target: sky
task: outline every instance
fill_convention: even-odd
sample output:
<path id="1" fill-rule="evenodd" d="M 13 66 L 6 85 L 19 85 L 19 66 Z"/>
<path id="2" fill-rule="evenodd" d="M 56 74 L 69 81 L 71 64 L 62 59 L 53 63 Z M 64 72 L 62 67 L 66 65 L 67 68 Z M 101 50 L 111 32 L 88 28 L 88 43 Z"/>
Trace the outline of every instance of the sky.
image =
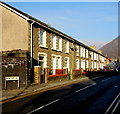
<path id="1" fill-rule="evenodd" d="M 66 34 L 84 43 L 89 46 L 96 45 L 98 49 L 104 45 L 105 44 L 116 38 L 118 35 L 118 3 L 116 2 L 8 2 L 8 4 L 42 21 L 57 29 Z"/>

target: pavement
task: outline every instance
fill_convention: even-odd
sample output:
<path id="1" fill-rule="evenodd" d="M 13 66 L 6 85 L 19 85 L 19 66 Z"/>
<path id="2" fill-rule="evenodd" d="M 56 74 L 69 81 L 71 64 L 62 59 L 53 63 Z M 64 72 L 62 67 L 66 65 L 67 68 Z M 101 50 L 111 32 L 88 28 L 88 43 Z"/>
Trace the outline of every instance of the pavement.
<path id="1" fill-rule="evenodd" d="M 3 101 L 13 98 L 20 96 L 25 95 L 38 91 L 46 91 L 51 88 L 52 89 L 53 88 L 57 88 L 68 85 L 72 83 L 75 83 L 80 82 L 85 80 L 89 80 L 89 78 L 87 77 L 83 77 L 85 78 L 79 78 L 71 80 L 63 81 L 56 82 L 46 83 L 34 85 L 31 85 L 27 87 L 19 88 L 21 89 L 7 90 L 1 90 L 0 93 L 2 92 L 2 97 L 0 98 L 0 102 Z"/>

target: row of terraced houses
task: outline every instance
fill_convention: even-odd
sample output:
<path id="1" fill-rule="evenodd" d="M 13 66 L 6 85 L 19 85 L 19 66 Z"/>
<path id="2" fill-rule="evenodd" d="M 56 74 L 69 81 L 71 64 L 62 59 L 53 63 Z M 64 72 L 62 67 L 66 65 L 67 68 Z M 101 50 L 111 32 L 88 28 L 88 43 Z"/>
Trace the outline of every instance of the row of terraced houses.
<path id="1" fill-rule="evenodd" d="M 86 45 L 75 39 L 54 28 L 27 14 L 5 3 L 1 2 L 0 3 L 0 13 L 2 18 L 1 19 L 2 24 L 0 24 L 2 29 L 0 33 L 2 33 L 2 47 L 0 51 L 2 52 L 3 61 L 2 65 L 3 71 L 3 85 L 6 89 L 6 83 L 10 81 L 8 80 L 16 79 L 13 77 L 17 76 L 19 77 L 20 85 L 21 86 L 25 86 L 34 74 L 34 67 L 39 66 L 40 66 L 40 75 L 44 74 L 44 68 L 50 69 L 49 70 L 49 75 L 64 74 L 63 70 L 67 68 L 67 72 L 70 72 L 72 70 L 90 70 L 88 71 L 104 69 L 103 68 L 106 64 L 106 57 L 100 53 Z M 17 68 L 17 65 L 21 65 L 22 66 L 20 70 L 18 71 L 14 69 Z M 9 71 L 7 68 L 13 69 L 14 70 L 10 75 Z M 26 71 L 23 73 L 22 67 L 23 68 L 25 67 Z M 14 71 L 17 71 L 16 74 L 11 74 L 15 72 Z M 23 57 L 28 59 L 25 59 L 22 61 Z M 18 60 L 18 57 L 22 59 Z M 10 85 L 9 82 L 8 85 Z"/>

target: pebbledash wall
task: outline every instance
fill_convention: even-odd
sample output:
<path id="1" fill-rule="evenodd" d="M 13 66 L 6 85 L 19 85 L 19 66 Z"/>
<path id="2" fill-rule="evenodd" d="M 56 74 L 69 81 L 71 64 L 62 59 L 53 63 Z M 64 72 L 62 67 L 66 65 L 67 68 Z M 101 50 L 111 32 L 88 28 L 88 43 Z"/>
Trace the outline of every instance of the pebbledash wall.
<path id="1" fill-rule="evenodd" d="M 104 69 L 103 68 L 106 64 L 105 59 L 106 61 L 106 57 L 100 53 L 92 49 L 84 44 L 73 38 L 65 34 L 46 24 L 42 22 L 35 18 L 34 18 L 27 14 L 3 2 L 0 2 L 0 7 L 2 11 L 2 47 L 1 52 L 5 52 L 9 51 L 9 53 L 16 50 L 21 50 L 20 54 L 21 53 L 25 51 L 27 54 L 23 60 L 23 61 L 27 61 L 25 64 L 25 68 L 26 72 L 22 74 L 23 75 L 17 74 L 20 78 L 22 83 L 20 83 L 20 86 L 26 86 L 28 83 L 30 79 L 34 79 L 34 66 L 40 66 L 41 70 L 41 74 L 45 73 L 43 72 L 44 68 L 49 68 L 49 75 L 53 75 L 57 74 L 58 71 L 62 71 L 62 69 L 67 69 L 69 73 L 72 70 L 90 70 L 88 71 Z M 8 74 L 3 76 L 3 85 L 5 88 L 5 76 L 14 76 L 8 72 L 6 73 Z M 5 57 L 11 58 L 15 58 L 15 56 L 11 57 L 7 56 Z M 9 63 L 12 59 L 6 59 Z M 12 70 L 13 73 L 15 70 L 15 66 Z M 17 61 L 21 61 L 21 59 L 16 59 Z M 4 62 L 3 65 L 5 66 Z"/>

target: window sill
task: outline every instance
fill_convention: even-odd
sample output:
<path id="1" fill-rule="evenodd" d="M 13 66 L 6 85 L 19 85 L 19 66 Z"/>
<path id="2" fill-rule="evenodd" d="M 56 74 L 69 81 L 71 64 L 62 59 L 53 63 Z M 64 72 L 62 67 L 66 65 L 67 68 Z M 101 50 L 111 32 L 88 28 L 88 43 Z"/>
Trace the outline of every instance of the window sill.
<path id="1" fill-rule="evenodd" d="M 49 49 L 48 48 L 48 47 L 41 45 L 38 46 L 41 48 Z"/>
<path id="2" fill-rule="evenodd" d="M 63 51 L 59 50 L 57 51 L 61 52 Z"/>
<path id="3" fill-rule="evenodd" d="M 56 50 L 58 49 L 50 48 L 54 51 L 63 52 L 60 50 Z"/>
<path id="4" fill-rule="evenodd" d="M 54 51 L 58 51 L 56 49 L 52 48 L 50 48 Z"/>
<path id="5" fill-rule="evenodd" d="M 69 54 L 69 52 L 66 52 L 64 53 Z"/>

